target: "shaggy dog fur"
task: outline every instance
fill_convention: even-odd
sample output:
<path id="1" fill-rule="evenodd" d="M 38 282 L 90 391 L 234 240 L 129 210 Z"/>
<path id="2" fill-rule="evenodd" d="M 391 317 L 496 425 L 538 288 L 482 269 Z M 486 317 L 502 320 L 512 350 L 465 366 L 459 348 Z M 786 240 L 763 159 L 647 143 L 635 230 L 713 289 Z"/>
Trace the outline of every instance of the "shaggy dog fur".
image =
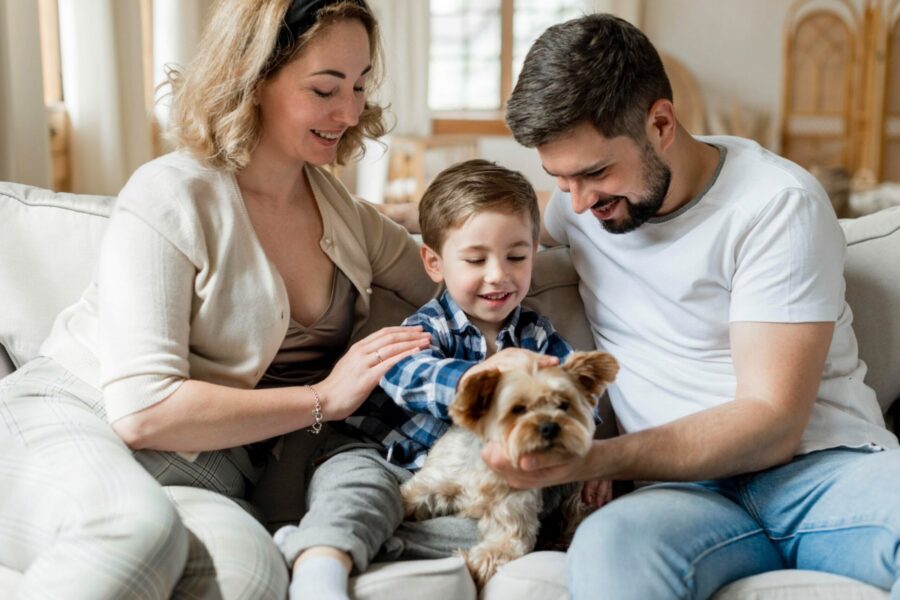
<path id="1" fill-rule="evenodd" d="M 539 518 L 542 508 L 542 490 L 514 490 L 484 463 L 480 454 L 484 443 L 491 441 L 503 444 L 510 459 L 515 465 L 524 454 L 539 453 L 563 456 L 583 456 L 590 448 L 595 430 L 594 412 L 598 397 L 615 378 L 619 365 L 612 356 L 603 352 L 576 352 L 562 366 L 529 371 L 482 371 L 465 378 L 449 412 L 455 424 L 432 448 L 422 469 L 401 487 L 406 516 L 421 520 L 442 515 L 460 515 L 478 520 L 481 542 L 462 554 L 477 585 L 481 588 L 501 565 L 524 555 L 534 549 L 540 525 Z M 590 510 L 581 500 L 581 485 L 577 485 L 561 505 L 567 532 L 571 533 Z"/>

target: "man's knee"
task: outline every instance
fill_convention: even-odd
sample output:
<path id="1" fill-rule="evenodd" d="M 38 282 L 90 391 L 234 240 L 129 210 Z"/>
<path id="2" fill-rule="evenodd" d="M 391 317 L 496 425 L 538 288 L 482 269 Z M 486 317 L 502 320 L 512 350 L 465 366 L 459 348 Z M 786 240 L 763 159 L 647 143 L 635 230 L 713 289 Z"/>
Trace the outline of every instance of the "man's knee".
<path id="1" fill-rule="evenodd" d="M 595 512 L 580 524 L 568 551 L 568 561 L 570 568 L 591 570 L 602 564 L 624 558 L 624 554 L 628 554 L 628 540 L 635 536 L 635 530 L 626 511 L 613 511 L 611 505 L 601 510 Z"/>

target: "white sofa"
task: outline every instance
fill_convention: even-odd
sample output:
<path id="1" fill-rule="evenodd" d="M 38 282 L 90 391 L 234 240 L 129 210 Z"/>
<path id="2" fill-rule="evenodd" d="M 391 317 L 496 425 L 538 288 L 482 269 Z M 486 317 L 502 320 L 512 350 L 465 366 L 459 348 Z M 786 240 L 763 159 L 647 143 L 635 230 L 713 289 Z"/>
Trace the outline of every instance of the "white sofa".
<path id="1" fill-rule="evenodd" d="M 90 279 L 98 246 L 113 201 L 109 197 L 61 194 L 11 183 L 0 183 L 0 378 L 33 357 L 58 311 L 78 298 Z M 886 413 L 900 394 L 900 207 L 842 223 L 850 246 L 846 268 L 848 300 L 853 308 L 861 355 L 869 366 L 868 380 Z M 476 597 L 475 588 L 459 558 L 378 564 L 352 582 L 353 595 L 359 599 L 462 600 Z M 550 317 L 560 331 L 578 348 L 591 348 L 592 341 L 577 288 L 577 279 L 564 248 L 540 254 L 528 303 Z M 840 576 L 803 571 L 780 571 L 739 580 L 716 593 L 716 600 L 746 599 L 771 600 L 787 598 L 886 599 L 889 593 Z M 557 552 L 536 552 L 503 567 L 481 592 L 481 599 L 554 600 L 566 598 L 564 554 Z M 316 438 L 301 431 L 286 438 L 284 459 L 269 471 L 253 496 L 271 527 L 297 519 L 302 501 L 302 470 Z M 399 321 L 413 309 L 388 292 L 376 289 L 373 294 L 373 318 L 368 329 Z M 0 597 L 12 597 L 19 575 L 0 566 Z M 601 435 L 612 435 L 609 407 Z M 604 598 L 603 590 L 597 590 L 596 598 Z"/>

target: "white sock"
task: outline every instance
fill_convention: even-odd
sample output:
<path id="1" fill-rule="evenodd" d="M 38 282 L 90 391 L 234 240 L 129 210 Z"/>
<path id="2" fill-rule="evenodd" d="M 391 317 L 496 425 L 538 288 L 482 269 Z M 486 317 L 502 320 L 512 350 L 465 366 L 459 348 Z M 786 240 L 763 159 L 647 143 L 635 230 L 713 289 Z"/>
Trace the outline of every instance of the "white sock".
<path id="1" fill-rule="evenodd" d="M 349 575 L 343 565 L 338 559 L 327 556 L 315 556 L 304 560 L 297 565 L 293 572 L 289 593 L 290 600 L 349 600 L 347 589 L 348 585 Z"/>

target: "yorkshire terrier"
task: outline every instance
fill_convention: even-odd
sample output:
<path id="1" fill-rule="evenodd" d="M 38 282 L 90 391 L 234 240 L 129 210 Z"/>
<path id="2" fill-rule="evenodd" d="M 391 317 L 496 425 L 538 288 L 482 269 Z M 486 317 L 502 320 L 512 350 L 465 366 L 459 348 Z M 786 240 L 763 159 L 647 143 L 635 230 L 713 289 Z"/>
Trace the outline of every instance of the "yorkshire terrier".
<path id="1" fill-rule="evenodd" d="M 457 515 L 477 519 L 482 541 L 461 553 L 477 585 L 481 588 L 500 566 L 531 551 L 536 545 L 544 501 L 541 489 L 523 490 L 513 489 L 483 462 L 480 452 L 485 442 L 502 443 L 510 460 L 516 465 L 524 454 L 539 453 L 564 457 L 583 456 L 590 448 L 595 430 L 594 415 L 598 397 L 614 379 L 618 369 L 618 362 L 606 352 L 576 352 L 560 367 L 510 371 L 486 370 L 465 378 L 449 412 L 455 425 L 431 449 L 421 470 L 401 487 L 406 516 L 418 520 L 447 515 Z M 570 535 L 591 509 L 581 501 L 581 483 L 567 488 L 571 492 L 560 505 L 566 533 Z"/>

